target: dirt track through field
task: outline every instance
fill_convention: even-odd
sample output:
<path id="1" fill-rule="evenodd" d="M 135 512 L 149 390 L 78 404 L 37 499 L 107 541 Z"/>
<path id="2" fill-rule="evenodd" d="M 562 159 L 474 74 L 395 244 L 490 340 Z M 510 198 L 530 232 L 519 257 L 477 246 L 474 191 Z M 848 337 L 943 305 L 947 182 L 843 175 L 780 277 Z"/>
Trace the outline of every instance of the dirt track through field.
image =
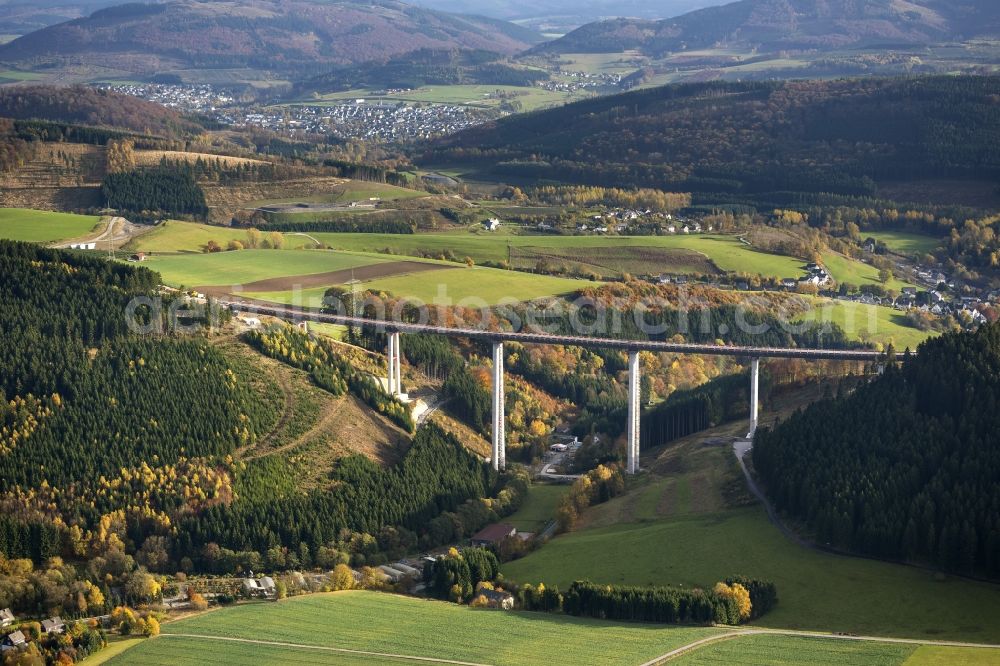
<path id="1" fill-rule="evenodd" d="M 338 653 L 396 660 L 406 660 L 439 664 L 449 664 L 461 666 L 489 666 L 484 664 L 447 659 L 411 655 L 376 652 L 328 646 L 322 646 L 275 641 L 229 637 L 225 636 L 179 633 L 162 633 L 157 638 L 161 640 L 165 638 L 185 638 L 201 640 L 208 640 L 269 646 Z"/>
<path id="2" fill-rule="evenodd" d="M 452 266 L 414 261 L 396 261 L 362 266 L 352 269 L 346 269 L 315 274 L 277 277 L 243 284 L 242 291 L 252 293 L 265 293 L 289 291 L 296 288 L 305 289 L 343 284 L 353 279 L 363 281 L 408 274 L 453 268 Z M 213 296 L 219 296 L 231 293 L 233 286 L 197 286 L 194 290 Z"/>

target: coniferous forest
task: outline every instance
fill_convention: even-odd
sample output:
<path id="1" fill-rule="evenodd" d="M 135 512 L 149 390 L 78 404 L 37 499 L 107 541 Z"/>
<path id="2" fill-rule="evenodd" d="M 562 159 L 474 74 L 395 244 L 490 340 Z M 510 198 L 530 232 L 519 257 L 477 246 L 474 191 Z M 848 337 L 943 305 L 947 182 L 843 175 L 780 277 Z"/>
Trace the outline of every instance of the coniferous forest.
<path id="1" fill-rule="evenodd" d="M 950 333 L 922 344 L 916 357 L 897 366 L 889 365 L 881 376 L 851 394 L 816 403 L 772 429 L 758 431 L 753 448 L 753 463 L 776 507 L 801 521 L 813 532 L 818 543 L 866 555 L 920 563 L 963 574 L 997 577 L 1000 572 L 1000 427 L 1000 326 L 991 324 L 973 333 Z"/>
<path id="2" fill-rule="evenodd" d="M 431 425 L 420 428 L 400 463 L 387 469 L 359 455 L 341 459 L 330 473 L 330 488 L 279 495 L 268 491 L 270 477 L 240 460 L 240 451 L 256 442 L 266 407 L 218 350 L 202 338 L 179 338 L 131 331 L 125 313 L 134 312 L 140 325 L 155 320 L 159 276 L 146 269 L 20 243 L 0 242 L 0 545 L 1 556 L 42 561 L 53 556 L 90 558 L 99 583 L 107 564 L 113 579 L 127 575 L 137 561 L 153 571 L 206 570 L 220 573 L 307 565 L 322 553 L 338 552 L 359 563 L 453 541 L 516 509 L 524 495 L 524 482 L 513 475 L 497 475 L 449 434 Z M 361 399 L 377 403 L 374 385 L 349 370 L 326 346 L 312 346 L 303 338 L 275 339 L 300 353 L 320 386 L 336 391 L 372 389 Z M 128 307 L 135 296 L 147 299 L 137 307 Z"/>

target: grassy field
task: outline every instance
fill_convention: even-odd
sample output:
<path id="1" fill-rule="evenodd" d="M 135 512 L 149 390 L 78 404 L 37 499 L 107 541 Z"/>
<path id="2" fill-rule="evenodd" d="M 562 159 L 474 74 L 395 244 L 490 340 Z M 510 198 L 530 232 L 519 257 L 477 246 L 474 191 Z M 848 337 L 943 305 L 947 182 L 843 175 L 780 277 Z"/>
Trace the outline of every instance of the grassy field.
<path id="1" fill-rule="evenodd" d="M 315 234 L 317 238 L 331 247 L 359 251 L 375 251 L 387 248 L 401 254 L 442 253 L 449 250 L 459 257 L 469 256 L 478 262 L 507 260 L 508 244 L 516 261 L 520 254 L 534 260 L 545 254 L 555 260 L 572 260 L 585 251 L 597 248 L 630 248 L 637 251 L 660 250 L 691 251 L 702 254 L 722 270 L 781 277 L 800 276 L 803 272 L 802 262 L 794 258 L 760 252 L 742 244 L 735 237 L 709 235 L 636 237 L 614 236 L 541 236 L 480 232 L 463 230 L 449 233 L 401 235 L 381 234 Z M 686 257 L 680 265 L 671 265 L 669 254 L 664 254 L 655 266 L 645 267 L 646 272 L 690 272 L 690 263 Z M 636 265 L 634 258 L 631 264 L 624 262 L 619 268 Z M 643 267 L 633 267 L 632 272 L 643 272 Z"/>
<path id="2" fill-rule="evenodd" d="M 149 231 L 134 238 L 127 247 L 133 251 L 173 253 L 180 252 L 200 253 L 205 245 L 210 241 L 215 241 L 223 247 L 231 240 L 246 241 L 247 236 L 245 230 L 180 221 L 168 220 Z"/>
<path id="3" fill-rule="evenodd" d="M 1000 663 L 1000 650 L 978 648 L 852 641 L 805 636 L 769 635 L 757 634 L 736 637 L 709 643 L 684 654 L 670 662 L 690 666 L 704 666 L 722 664 L 763 665 L 814 665 L 835 666 L 847 664 L 861 664 L 879 666 L 995 666 Z"/>
<path id="4" fill-rule="evenodd" d="M 243 251 L 206 254 L 166 255 L 149 257 L 145 263 L 150 269 L 160 272 L 165 283 L 172 286 L 233 285 L 280 277 L 317 274 L 354 268 L 393 261 L 391 257 L 313 250 L 243 250 Z"/>
<path id="5" fill-rule="evenodd" d="M 0 237 L 12 240 L 35 242 L 51 242 L 76 238 L 82 236 L 95 229 L 100 221 L 100 217 L 36 210 L 13 208 L 0 208 Z"/>
<path id="6" fill-rule="evenodd" d="M 414 274 L 402 274 L 359 282 L 359 289 L 386 293 L 396 297 L 437 305 L 459 305 L 473 308 L 513 301 L 518 302 L 571 293 L 594 283 L 589 281 L 479 267 L 470 268 L 451 264 L 447 269 Z M 296 291 L 247 291 L 245 296 L 280 303 L 318 307 L 327 287 L 315 287 Z"/>
<path id="7" fill-rule="evenodd" d="M 88 657 L 80 663 L 84 666 L 98 666 L 107 663 L 122 653 L 135 647 L 144 640 L 141 638 L 127 638 L 115 636 L 109 636 L 108 641 L 108 646 L 99 652 Z"/>
<path id="8" fill-rule="evenodd" d="M 795 258 L 761 252 L 743 244 L 735 236 L 715 235 L 682 235 L 646 237 L 521 235 L 505 230 L 494 233 L 477 230 L 463 229 L 449 232 L 406 234 L 329 233 L 317 232 L 310 235 L 333 249 L 374 253 L 389 250 L 396 254 L 412 256 L 441 256 L 448 252 L 458 257 L 470 257 L 477 263 L 506 261 L 509 253 L 515 267 L 533 267 L 541 260 L 611 277 L 630 272 L 634 274 L 685 273 L 710 273 L 716 270 L 779 277 L 798 277 L 804 273 L 803 262 Z M 246 232 L 242 230 L 183 222 L 170 221 L 134 240 L 129 249 L 150 252 L 199 252 L 210 239 L 224 245 L 230 240 L 245 240 Z M 878 282 L 877 271 L 869 265 L 828 252 L 824 259 L 834 278 L 860 285 Z M 286 247 L 300 247 L 312 242 L 303 236 L 286 235 Z M 898 289 L 904 284 L 893 279 L 887 286 Z M 359 196 L 368 192 L 356 191 Z"/>
<path id="9" fill-rule="evenodd" d="M 550 296 L 568 294 L 596 283 L 590 281 L 479 267 L 464 267 L 425 273 L 417 276 L 398 275 L 364 282 L 361 287 L 375 291 L 384 291 L 398 297 L 413 299 L 429 303 L 451 303 L 473 307 L 482 304 L 492 305 L 507 301 L 526 301 Z"/>
<path id="10" fill-rule="evenodd" d="M 934 646 L 930 645 L 924 645 L 917 648 L 907 660 L 904 666 L 1000 666 L 1000 651 L 994 650 L 986 650 L 979 648 Z"/>
<path id="11" fill-rule="evenodd" d="M 569 489 L 564 485 L 547 485 L 536 483 L 530 486 L 527 498 L 518 511 L 503 520 L 514 525 L 519 531 L 537 533 L 547 525 L 555 516 L 555 511 L 559 501 Z"/>
<path id="12" fill-rule="evenodd" d="M 943 242 L 942 238 L 913 233 L 894 231 L 879 231 L 875 232 L 863 232 L 862 236 L 866 238 L 870 236 L 884 243 L 891 251 L 905 255 L 911 255 L 915 253 L 925 254 L 931 252 Z"/>
<path id="13" fill-rule="evenodd" d="M 792 664 L 804 666 L 817 665 L 864 664 L 874 666 L 892 666 L 904 664 L 919 646 L 904 644 L 865 642 L 790 636 L 749 635 L 710 643 L 684 654 L 671 662 L 688 666 L 703 666 L 719 664 L 763 665 Z"/>
<path id="14" fill-rule="evenodd" d="M 833 277 L 840 283 L 850 283 L 860 287 L 866 285 L 879 284 L 878 269 L 862 262 L 848 258 L 840 254 L 830 251 L 822 253 L 823 263 Z M 903 286 L 911 286 L 911 284 L 892 277 L 884 286 L 889 289 L 899 291 Z"/>
<path id="15" fill-rule="evenodd" d="M 787 539 L 769 522 L 763 507 L 733 493 L 744 485 L 730 447 L 704 444 L 707 436 L 731 437 L 745 430 L 745 423 L 735 422 L 642 454 L 645 473 L 631 482 L 627 493 L 587 511 L 578 530 L 556 537 L 535 552 L 503 566 L 503 575 L 514 581 L 568 586 L 575 579 L 589 579 L 597 583 L 709 587 L 734 572 L 775 581 L 781 602 L 759 622 L 762 626 L 897 637 L 1000 643 L 1000 586 L 949 577 L 939 578 L 931 571 L 890 563 L 836 555 L 803 547 Z M 769 421 L 821 395 L 820 389 L 793 391 L 764 405 L 763 417 Z"/>
<path id="16" fill-rule="evenodd" d="M 278 603 L 249 604 L 216 611 L 161 626 L 163 633 L 278 641 L 295 644 L 498 664 L 638 664 L 677 647 L 722 630 L 711 628 L 621 624 L 534 613 L 480 611 L 452 604 L 370 592 L 344 592 L 291 598 Z M 231 664 L 270 663 L 340 663 L 341 655 L 282 648 L 203 640 L 193 645 L 188 638 L 162 637 L 145 642 L 107 663 L 114 664 L 160 664 L 179 666 L 224 660 Z"/>
<path id="17" fill-rule="evenodd" d="M 901 351 L 906 348 L 915 349 L 919 343 L 936 334 L 931 331 L 922 331 L 909 325 L 903 313 L 892 308 L 824 298 L 812 298 L 814 306 L 800 321 L 810 321 L 827 322 L 840 326 L 851 339 L 879 343 L 885 346 L 891 343 L 895 349 Z"/>

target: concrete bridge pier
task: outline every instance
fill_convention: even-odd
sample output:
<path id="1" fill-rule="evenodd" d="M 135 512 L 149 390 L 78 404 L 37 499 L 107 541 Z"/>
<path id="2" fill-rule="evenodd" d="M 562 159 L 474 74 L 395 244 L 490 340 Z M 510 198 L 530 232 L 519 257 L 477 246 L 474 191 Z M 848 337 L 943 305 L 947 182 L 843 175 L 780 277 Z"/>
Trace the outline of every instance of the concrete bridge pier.
<path id="1" fill-rule="evenodd" d="M 493 342 L 493 368 L 492 397 L 493 401 L 492 408 L 492 465 L 494 470 L 505 470 L 505 431 L 504 376 L 504 357 L 503 342 L 498 340 Z"/>
<path id="2" fill-rule="evenodd" d="M 628 369 L 628 413 L 627 436 L 627 474 L 636 474 L 639 470 L 640 437 L 641 393 L 640 360 L 639 351 L 630 351 Z"/>
<path id="3" fill-rule="evenodd" d="M 387 354 L 388 366 L 388 378 L 387 386 L 389 394 L 395 397 L 399 397 L 402 393 L 401 376 L 401 367 L 400 336 L 399 332 L 390 332 L 387 334 L 388 346 Z"/>
<path id="4" fill-rule="evenodd" d="M 751 379 L 750 402 L 750 428 L 746 439 L 752 439 L 757 428 L 758 422 L 759 383 L 759 368 L 760 358 L 753 358 L 751 361 Z"/>

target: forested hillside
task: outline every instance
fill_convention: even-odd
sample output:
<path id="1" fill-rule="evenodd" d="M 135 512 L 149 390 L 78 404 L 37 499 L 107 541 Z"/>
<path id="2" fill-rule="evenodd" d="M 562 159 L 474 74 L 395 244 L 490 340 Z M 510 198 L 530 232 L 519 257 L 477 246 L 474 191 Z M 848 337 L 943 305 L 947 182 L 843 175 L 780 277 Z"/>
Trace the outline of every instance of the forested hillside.
<path id="1" fill-rule="evenodd" d="M 33 85 L 0 89 L 0 118 L 9 118 L 17 120 L 37 120 L 130 130 L 142 134 L 150 134 L 167 138 L 178 138 L 202 131 L 199 127 L 176 111 L 135 97 L 84 86 L 58 87 L 52 86 Z"/>
<path id="2" fill-rule="evenodd" d="M 0 47 L 0 61 L 28 66 L 78 64 L 115 68 L 139 74 L 192 69 L 244 68 L 279 72 L 298 80 L 343 64 L 378 60 L 424 48 L 459 48 L 482 49 L 511 55 L 538 41 L 541 37 L 526 28 L 494 19 L 441 13 L 389 0 L 369 2 L 302 0 L 239 0 L 223 3 L 176 0 L 157 4 L 129 3 L 96 11 L 90 16 L 44 28 Z"/>
<path id="3" fill-rule="evenodd" d="M 842 49 L 846 46 L 917 44 L 995 34 L 1000 27 L 1000 14 L 992 0 L 915 0 L 905 3 L 888 0 L 741 0 L 698 10 L 666 20 L 615 19 L 588 24 L 552 42 L 541 45 L 537 51 L 564 53 L 595 52 L 616 52 L 635 49 L 654 57 L 673 52 L 730 46 L 751 47 L 765 52 L 786 49 Z"/>
<path id="4" fill-rule="evenodd" d="M 0 519 L 0 558 L 30 558 L 37 563 L 54 556 L 90 562 L 80 572 L 80 586 L 124 586 L 140 565 L 153 571 L 202 570 L 229 573 L 248 567 L 278 569 L 344 561 L 378 563 L 390 554 L 396 558 L 416 547 L 446 544 L 517 508 L 525 487 L 515 476 L 499 477 L 450 435 L 431 425 L 419 430 L 399 464 L 386 469 L 360 455 L 339 459 L 326 472 L 330 483 L 307 492 L 297 487 L 285 460 L 278 455 L 242 460 L 271 422 L 273 407 L 217 347 L 199 337 L 180 338 L 156 333 L 159 276 L 149 271 L 88 256 L 4 241 L 0 243 Z M 336 394 L 349 389 L 380 409 L 391 400 L 375 393 L 375 384 L 340 360 L 331 346 L 312 343 L 299 333 L 294 350 L 315 354 L 308 364 L 317 385 Z M 100 611 L 109 594 L 79 603 L 66 587 L 44 588 L 0 569 L 0 605 L 32 610 Z M 140 333 L 127 325 L 130 312 L 147 329 Z M 284 359 L 279 345 L 267 350 Z"/>
<path id="5" fill-rule="evenodd" d="M 917 357 L 898 367 L 889 365 L 883 375 L 852 393 L 816 403 L 770 430 L 758 431 L 753 448 L 753 463 L 775 505 L 808 527 L 819 543 L 868 555 L 930 564 L 945 570 L 998 577 L 1000 567 L 1000 438 L 1000 326 L 991 324 L 973 333 L 949 334 L 922 344 Z"/>
<path id="6" fill-rule="evenodd" d="M 581 102 L 555 109 L 512 117 L 447 138 L 422 157 L 427 163 L 462 162 L 485 166 L 501 177 L 544 179 L 622 187 L 651 187 L 669 191 L 695 192 L 695 203 L 809 200 L 793 193 L 830 193 L 867 197 L 878 195 L 878 180 L 938 177 L 1000 179 L 1000 79 L 993 77 L 927 77 L 906 79 L 686 84 L 669 86 Z"/>

